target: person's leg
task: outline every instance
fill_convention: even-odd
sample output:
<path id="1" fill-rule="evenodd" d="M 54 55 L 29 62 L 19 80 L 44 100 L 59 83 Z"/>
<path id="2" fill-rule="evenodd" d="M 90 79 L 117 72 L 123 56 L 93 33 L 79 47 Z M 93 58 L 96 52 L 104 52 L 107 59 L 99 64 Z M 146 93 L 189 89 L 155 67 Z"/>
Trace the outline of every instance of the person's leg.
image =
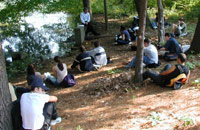
<path id="1" fill-rule="evenodd" d="M 162 86 L 162 80 L 160 75 L 156 73 L 149 71 L 145 71 L 143 74 L 143 80 L 145 80 L 149 78 L 156 84 L 160 86 Z"/>
<path id="2" fill-rule="evenodd" d="M 57 80 L 54 76 L 50 75 L 52 76 L 48 76 L 46 80 L 54 85 L 59 86 L 60 82 L 59 84 Z"/>
<path id="3" fill-rule="evenodd" d="M 143 56 L 143 63 L 147 65 L 152 64 L 150 61 L 149 57 L 145 56 Z"/>
<path id="4" fill-rule="evenodd" d="M 130 67 L 135 67 L 136 63 L 136 55 L 128 65 Z"/>
<path id="5" fill-rule="evenodd" d="M 96 32 L 91 23 L 88 23 L 88 31 L 92 32 L 94 35 L 98 35 L 100 34 Z"/>
<path id="6" fill-rule="evenodd" d="M 160 72 L 161 73 L 171 68 L 171 64 L 167 64 Z"/>
<path id="7" fill-rule="evenodd" d="M 166 53 L 164 57 L 165 60 L 168 61 L 172 61 L 177 59 L 178 57 L 178 55 L 176 54 L 172 54 Z"/>
<path id="8" fill-rule="evenodd" d="M 117 40 L 118 45 L 125 45 L 130 43 L 130 41 L 121 40 Z"/>

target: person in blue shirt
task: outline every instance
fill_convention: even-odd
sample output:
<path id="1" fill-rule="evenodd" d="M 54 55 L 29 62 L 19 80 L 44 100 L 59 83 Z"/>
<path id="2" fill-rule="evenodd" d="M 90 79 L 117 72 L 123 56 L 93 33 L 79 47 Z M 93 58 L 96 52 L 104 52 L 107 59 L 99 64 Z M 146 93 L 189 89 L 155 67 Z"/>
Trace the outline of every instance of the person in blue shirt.
<path id="1" fill-rule="evenodd" d="M 124 45 L 132 43 L 131 42 L 131 38 L 129 33 L 127 29 L 126 31 L 126 28 L 123 26 L 121 26 L 120 29 L 121 34 L 117 35 L 115 41 L 115 45 Z"/>
<path id="2" fill-rule="evenodd" d="M 178 54 L 182 53 L 181 47 L 177 40 L 176 39 L 172 37 L 170 33 L 165 33 L 165 38 L 166 44 L 160 49 L 166 51 L 168 51 L 164 54 L 164 58 L 166 61 L 175 60 L 176 60 L 178 56 Z"/>

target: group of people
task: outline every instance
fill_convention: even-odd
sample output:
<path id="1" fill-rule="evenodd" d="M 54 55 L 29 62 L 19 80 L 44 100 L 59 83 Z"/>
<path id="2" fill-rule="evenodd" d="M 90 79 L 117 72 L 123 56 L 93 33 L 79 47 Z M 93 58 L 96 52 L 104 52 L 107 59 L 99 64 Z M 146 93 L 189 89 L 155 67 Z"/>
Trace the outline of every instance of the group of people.
<path id="1" fill-rule="evenodd" d="M 27 68 L 27 82 L 31 89 L 30 90 L 24 89 L 19 89 L 20 95 L 17 96 L 18 100 L 17 100 L 20 104 L 20 113 L 22 120 L 22 126 L 24 130 L 50 130 L 51 126 L 61 122 L 63 120 L 58 115 L 56 111 L 56 105 L 57 97 L 48 95 L 47 92 L 49 89 L 44 83 L 42 75 L 36 71 L 33 64 L 29 64 Z M 177 60 L 178 64 L 174 65 L 167 64 L 164 68 L 160 73 L 156 73 L 148 70 L 143 73 L 143 81 L 149 78 L 153 80 L 157 85 L 162 86 L 166 86 L 171 84 L 171 79 L 175 78 L 181 74 L 185 74 L 179 79 L 188 79 L 190 74 L 189 68 L 185 66 L 186 55 L 182 53 L 180 45 L 174 37 L 172 37 L 170 33 L 166 33 L 165 36 L 166 44 L 159 49 L 165 52 L 163 56 L 166 61 Z M 96 70 L 101 67 L 107 65 L 110 61 L 106 54 L 105 50 L 98 41 L 94 41 L 94 49 L 87 52 L 85 46 L 80 46 L 80 53 L 75 59 L 70 69 L 77 69 L 81 72 L 86 72 Z M 60 57 L 56 56 L 53 60 L 57 63 L 52 69 L 53 75 L 45 75 L 45 80 L 51 83 L 56 86 L 65 86 L 65 78 L 68 74 L 67 65 L 61 61 Z M 143 61 L 144 65 L 148 67 L 153 66 L 159 65 L 159 53 L 156 47 L 152 44 L 148 38 L 144 38 L 144 54 Z M 116 36 L 115 43 L 121 45 L 126 44 L 130 44 L 132 38 L 129 33 L 124 26 L 121 26 L 120 29 L 121 34 Z M 86 7 L 80 16 L 82 24 L 86 25 L 86 33 L 91 32 L 95 35 L 100 35 L 94 29 L 90 23 L 90 15 Z M 173 25 L 173 29 L 175 34 L 181 35 L 186 29 L 183 19 L 179 19 L 179 25 Z M 126 67 L 136 67 L 136 57 L 134 57 L 131 62 L 126 65 Z M 139 29 L 138 25 L 134 23 L 132 30 L 135 33 Z M 180 88 L 180 85 L 175 88 L 176 89 Z M 134 40 L 137 40 L 135 34 Z M 12 117 L 18 117 L 17 115 Z M 16 114 L 15 112 L 11 114 Z"/>

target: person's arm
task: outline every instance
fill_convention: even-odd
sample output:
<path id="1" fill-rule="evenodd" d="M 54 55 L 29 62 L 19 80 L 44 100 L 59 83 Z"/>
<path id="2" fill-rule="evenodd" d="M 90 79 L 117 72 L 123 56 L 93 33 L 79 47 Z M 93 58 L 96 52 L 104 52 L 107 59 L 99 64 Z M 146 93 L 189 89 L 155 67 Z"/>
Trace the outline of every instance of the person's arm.
<path id="1" fill-rule="evenodd" d="M 57 78 L 56 66 L 55 66 L 51 69 L 53 70 L 53 75 L 54 73 L 55 78 Z"/>
<path id="2" fill-rule="evenodd" d="M 88 21 L 86 22 L 90 22 L 90 13 L 88 11 Z"/>
<path id="3" fill-rule="evenodd" d="M 168 70 L 165 71 L 160 73 L 160 75 L 165 75 L 169 74 L 175 70 L 177 68 L 175 66 L 171 66 Z"/>
<path id="4" fill-rule="evenodd" d="M 80 15 L 81 22 L 84 24 L 85 24 L 84 15 L 82 12 Z"/>
<path id="5" fill-rule="evenodd" d="M 58 100 L 56 96 L 49 96 L 49 101 L 47 102 L 57 102 L 57 100 Z"/>
<path id="6" fill-rule="evenodd" d="M 190 76 L 190 69 L 187 75 L 187 79 L 185 83 L 187 83 L 188 85 Z"/>
<path id="7" fill-rule="evenodd" d="M 122 40 L 125 40 L 125 34 L 123 32 L 122 36 Z"/>
<path id="8" fill-rule="evenodd" d="M 79 58 L 79 56 L 77 56 L 73 63 L 73 65 L 71 67 L 73 70 L 79 63 L 80 65 L 80 61 L 78 60 Z"/>

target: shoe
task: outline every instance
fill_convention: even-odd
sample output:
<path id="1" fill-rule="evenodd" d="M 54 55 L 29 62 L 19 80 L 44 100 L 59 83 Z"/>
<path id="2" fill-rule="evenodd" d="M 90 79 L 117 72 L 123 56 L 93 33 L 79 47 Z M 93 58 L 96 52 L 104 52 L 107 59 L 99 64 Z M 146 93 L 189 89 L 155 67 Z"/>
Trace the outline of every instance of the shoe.
<path id="1" fill-rule="evenodd" d="M 50 125 L 52 126 L 56 124 L 61 123 L 62 120 L 61 117 L 57 117 L 55 120 L 51 120 Z"/>

